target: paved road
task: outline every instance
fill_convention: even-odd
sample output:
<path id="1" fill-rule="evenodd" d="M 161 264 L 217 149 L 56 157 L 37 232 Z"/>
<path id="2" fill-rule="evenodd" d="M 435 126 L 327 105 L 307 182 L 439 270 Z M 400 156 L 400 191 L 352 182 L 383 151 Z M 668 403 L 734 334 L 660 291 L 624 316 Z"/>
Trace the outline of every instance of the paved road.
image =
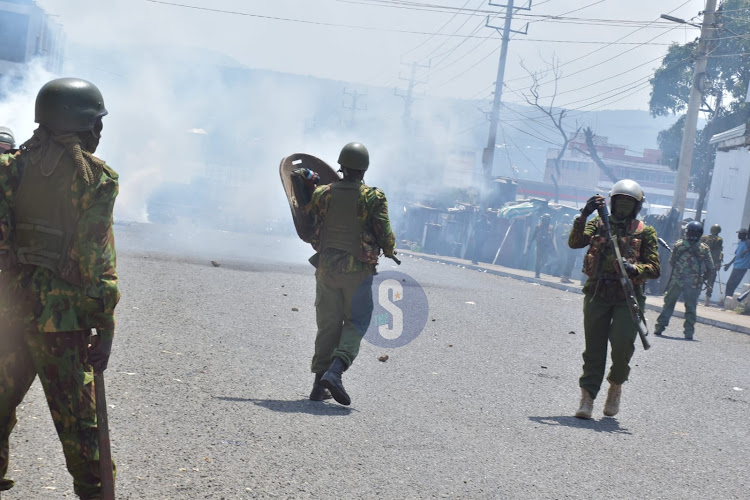
<path id="1" fill-rule="evenodd" d="M 423 287 L 431 304 L 426 329 L 408 346 L 389 350 L 364 343 L 359 358 L 344 377 L 354 403 L 349 408 L 306 400 L 312 378 L 308 370 L 314 336 L 314 278 L 305 258 L 311 253 L 298 241 L 223 233 L 188 234 L 171 227 L 118 226 L 119 264 L 123 297 L 118 309 L 119 327 L 107 376 L 113 450 L 118 466 L 118 494 L 125 499 L 364 498 L 746 498 L 750 487 L 750 336 L 698 324 L 695 343 L 668 337 L 654 339 L 651 351 L 636 350 L 630 382 L 625 385 L 621 413 L 613 419 L 601 416 L 601 399 L 595 403 L 596 420 L 575 420 L 582 339 L 581 295 L 408 257 L 399 270 L 413 276 Z M 39 385 L 35 384 L 19 412 L 19 423 L 11 441 L 11 471 L 18 484 L 3 500 L 73 498 L 71 485 Z M 387 363 L 376 359 L 388 353 Z"/>

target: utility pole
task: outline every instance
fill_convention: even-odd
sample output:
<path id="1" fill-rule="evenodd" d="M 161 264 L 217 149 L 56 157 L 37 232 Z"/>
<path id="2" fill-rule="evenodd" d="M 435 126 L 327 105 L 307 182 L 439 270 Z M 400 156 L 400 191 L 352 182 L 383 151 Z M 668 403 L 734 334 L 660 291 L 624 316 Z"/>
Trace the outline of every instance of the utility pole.
<path id="1" fill-rule="evenodd" d="M 714 21 L 714 16 L 717 0 L 707 0 L 695 60 L 692 85 L 687 110 L 680 152 L 677 175 L 672 207 L 680 213 L 680 217 L 684 219 L 684 214 L 695 140 L 698 115 L 702 102 L 702 96 L 705 89 L 705 73 L 707 65 L 708 52 L 713 30 L 715 30 Z M 675 230 L 680 231 L 681 227 Z"/>
<path id="2" fill-rule="evenodd" d="M 523 31 L 511 30 L 511 24 L 513 15 L 516 10 L 531 10 L 531 0 L 528 7 L 514 7 L 514 0 L 509 0 L 507 5 L 495 4 L 490 0 L 488 5 L 506 7 L 505 21 L 502 31 L 502 41 L 500 57 L 497 72 L 487 147 L 483 151 L 482 159 L 483 171 L 483 185 L 480 191 L 480 209 L 484 211 L 487 207 L 487 195 L 482 196 L 481 192 L 485 192 L 488 187 L 492 173 L 496 146 L 499 115 L 502 97 L 503 82 L 509 42 L 511 33 L 527 34 L 528 22 Z M 499 27 L 490 24 L 490 16 L 487 15 L 486 27 L 490 27 L 500 31 Z"/>
<path id="3" fill-rule="evenodd" d="M 505 20 L 502 30 L 502 39 L 501 52 L 497 72 L 487 147 L 483 150 L 482 159 L 482 176 L 479 193 L 479 212 L 473 214 L 461 253 L 463 258 L 474 237 L 474 228 L 480 214 L 486 214 L 489 203 L 489 191 L 497 139 L 497 132 L 500 106 L 502 99 L 502 92 L 508 48 L 511 33 L 526 34 L 528 29 L 528 22 L 523 31 L 512 30 L 511 25 L 514 12 L 518 10 L 531 10 L 532 0 L 529 0 L 528 7 L 514 7 L 514 0 L 509 0 L 507 5 L 497 4 L 489 0 L 489 6 L 506 7 Z M 500 32 L 501 27 L 490 25 L 490 15 L 488 15 L 485 26 L 495 29 Z"/>
<path id="4" fill-rule="evenodd" d="M 412 62 L 411 67 L 411 74 L 409 79 L 399 76 L 399 79 L 404 80 L 408 80 L 409 82 L 407 90 L 405 94 L 400 94 L 398 89 L 394 89 L 394 95 L 404 98 L 405 104 L 403 118 L 404 126 L 407 130 L 410 129 L 411 119 L 411 108 L 415 99 L 413 96 L 414 89 L 417 84 L 424 84 L 427 82 L 416 80 L 417 67 L 429 68 L 431 65 L 421 65 L 416 62 Z"/>
<path id="5" fill-rule="evenodd" d="M 350 92 L 344 89 L 343 94 L 348 95 L 352 97 L 352 106 L 347 106 L 345 102 L 341 105 L 346 109 L 351 109 L 350 123 L 350 127 L 354 127 L 355 123 L 356 111 L 363 110 L 367 110 L 366 106 L 364 107 L 358 107 L 357 103 L 360 97 L 366 97 L 367 93 L 360 93 L 356 90 Z"/>

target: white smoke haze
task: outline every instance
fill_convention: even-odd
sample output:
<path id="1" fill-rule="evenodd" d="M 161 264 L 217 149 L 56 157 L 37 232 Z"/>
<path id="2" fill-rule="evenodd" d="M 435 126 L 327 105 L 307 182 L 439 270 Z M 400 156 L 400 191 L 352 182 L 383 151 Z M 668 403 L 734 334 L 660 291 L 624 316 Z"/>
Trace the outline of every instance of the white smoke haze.
<path id="1" fill-rule="evenodd" d="M 17 147 L 31 137 L 37 125 L 34 121 L 35 100 L 38 91 L 44 83 L 56 77 L 44 69 L 42 63 L 37 60 L 30 63 L 22 83 L 10 76 L 0 77 L 0 116 L 0 125 L 9 127 L 13 132 Z"/>
<path id="2" fill-rule="evenodd" d="M 197 227 L 293 236 L 294 228 L 277 170 L 282 157 L 297 152 L 314 154 L 334 167 L 341 147 L 352 140 L 364 143 L 371 153 L 371 166 L 364 180 L 385 190 L 393 213 L 406 201 L 424 202 L 441 190 L 464 186 L 446 185 L 443 174 L 455 150 L 474 154 L 474 171 L 465 184 L 476 185 L 480 178 L 482 149 L 486 146 L 488 123 L 482 123 L 487 102 L 425 97 L 416 99 L 423 87 L 417 89 L 408 127 L 403 120 L 405 100 L 395 95 L 393 87 L 351 83 L 364 80 L 362 72 L 352 74 L 351 81 L 337 81 L 300 75 L 292 65 L 283 73 L 253 68 L 226 55 L 239 51 L 234 41 L 218 49 L 205 38 L 222 27 L 236 35 L 241 26 L 246 30 L 246 52 L 272 51 L 280 59 L 304 49 L 310 57 L 328 64 L 336 57 L 343 68 L 354 59 L 314 52 L 296 42 L 281 43 L 288 26 L 275 38 L 256 37 L 249 20 L 213 14 L 203 14 L 146 3 L 134 9 L 131 2 L 113 1 L 110 8 L 83 8 L 73 17 L 72 8 L 43 1 L 39 3 L 53 13 L 59 12 L 69 38 L 63 75 L 41 74 L 37 67 L 28 73 L 23 90 L 0 102 L 0 118 L 12 127 L 20 144 L 33 130 L 33 102 L 40 85 L 56 76 L 76 76 L 92 81 L 101 89 L 110 114 L 104 119 L 103 138 L 97 153 L 120 174 L 120 191 L 114 215 L 120 221 L 169 222 L 188 232 Z M 505 154 L 496 154 L 494 174 L 536 179 L 540 175 L 514 150 L 509 161 Z M 542 170 L 547 143 L 515 132 L 509 134 Z M 177 217 L 165 221 L 148 212 L 152 200 L 165 200 L 176 206 Z M 348 57 L 355 58 L 357 41 L 343 36 L 337 43 L 350 46 Z M 652 138 L 639 131 L 641 142 L 630 147 L 655 146 L 655 132 Z M 149 13 L 160 12 L 160 31 L 150 29 Z M 602 130 L 614 143 L 628 142 Z M 354 111 L 352 93 L 362 94 Z M 83 37 L 81 26 L 92 27 Z M 511 168 L 524 164 L 518 174 Z M 85 7 L 86 2 L 77 1 L 70 3 Z M 653 125 L 656 132 L 667 126 Z M 295 25 L 298 30 L 314 29 Z M 194 24 L 197 16 L 204 24 Z"/>

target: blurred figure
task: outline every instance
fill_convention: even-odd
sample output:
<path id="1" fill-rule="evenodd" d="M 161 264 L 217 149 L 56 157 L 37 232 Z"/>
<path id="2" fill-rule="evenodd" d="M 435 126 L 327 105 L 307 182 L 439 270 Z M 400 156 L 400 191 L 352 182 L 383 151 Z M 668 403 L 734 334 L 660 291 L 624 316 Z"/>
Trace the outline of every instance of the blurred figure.
<path id="1" fill-rule="evenodd" d="M 13 132 L 8 127 L 4 127 L 0 126 L 0 154 L 4 153 L 10 150 L 14 149 L 15 145 Z"/>
<path id="2" fill-rule="evenodd" d="M 698 221 L 692 221 L 687 225 L 685 238 L 678 241 L 673 248 L 670 258 L 672 270 L 665 297 L 663 309 L 657 319 L 654 331 L 655 335 L 661 335 L 668 325 L 677 301 L 682 293 L 684 297 L 685 309 L 684 333 L 685 339 L 692 341 L 697 314 L 697 304 L 703 282 L 714 269 L 713 261 L 709 247 L 700 241 L 703 231 L 703 225 Z"/>
<path id="3" fill-rule="evenodd" d="M 491 224 L 488 218 L 487 214 L 482 213 L 479 216 L 474 229 L 474 233 L 472 238 L 471 259 L 472 264 L 478 264 L 478 260 L 480 259 L 482 250 L 491 231 Z"/>
<path id="4" fill-rule="evenodd" d="M 555 252 L 556 247 L 553 228 L 550 223 L 551 219 L 550 214 L 545 213 L 540 218 L 540 223 L 536 226 L 528 244 L 530 248 L 532 243 L 536 242 L 535 275 L 536 278 L 540 278 L 540 272 L 548 261 L 549 257 Z M 529 252 L 527 248 L 525 253 Z"/>
<path id="5" fill-rule="evenodd" d="M 713 261 L 714 269 L 708 275 L 706 281 L 706 291 L 705 306 L 709 306 L 714 284 L 723 260 L 723 240 L 719 235 L 721 231 L 721 227 L 718 223 L 711 226 L 709 235 L 705 235 L 701 237 L 701 242 L 708 246 Z"/>
<path id="6" fill-rule="evenodd" d="M 570 284 L 574 282 L 570 279 L 572 274 L 578 251 L 569 247 L 567 243 L 572 227 L 572 223 L 565 223 L 560 226 L 561 228 L 558 233 L 558 237 L 561 244 L 561 254 L 562 252 L 560 275 L 561 273 L 561 283 Z"/>
<path id="7" fill-rule="evenodd" d="M 737 287 L 741 282 L 750 266 L 750 242 L 747 242 L 748 230 L 744 228 L 737 231 L 739 241 L 733 259 L 724 266 L 724 270 L 728 272 L 730 265 L 735 264 L 726 284 L 725 295 L 719 303 L 719 307 L 724 307 L 726 297 L 732 297 Z"/>

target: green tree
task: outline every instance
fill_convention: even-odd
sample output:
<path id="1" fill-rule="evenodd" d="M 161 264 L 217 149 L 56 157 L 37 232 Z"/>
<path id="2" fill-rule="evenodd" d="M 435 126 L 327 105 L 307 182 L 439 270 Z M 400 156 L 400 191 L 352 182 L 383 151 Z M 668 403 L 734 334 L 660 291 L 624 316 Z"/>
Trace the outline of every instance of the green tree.
<path id="1" fill-rule="evenodd" d="M 725 0 L 717 10 L 705 77 L 698 80 L 702 82 L 703 105 L 702 110 L 708 113 L 706 126 L 696 134 L 696 141 L 691 166 L 691 183 L 700 190 L 698 209 L 702 208 L 713 167 L 714 152 L 708 143 L 712 135 L 747 122 L 750 107 L 744 102 L 750 79 L 750 0 Z M 697 44 L 697 40 L 682 45 L 672 44 L 650 82 L 652 87 L 648 109 L 654 117 L 682 114 L 686 111 L 693 79 L 693 60 Z M 657 139 L 664 163 L 673 169 L 677 168 L 685 120 L 684 115 L 675 124 L 660 133 Z"/>

